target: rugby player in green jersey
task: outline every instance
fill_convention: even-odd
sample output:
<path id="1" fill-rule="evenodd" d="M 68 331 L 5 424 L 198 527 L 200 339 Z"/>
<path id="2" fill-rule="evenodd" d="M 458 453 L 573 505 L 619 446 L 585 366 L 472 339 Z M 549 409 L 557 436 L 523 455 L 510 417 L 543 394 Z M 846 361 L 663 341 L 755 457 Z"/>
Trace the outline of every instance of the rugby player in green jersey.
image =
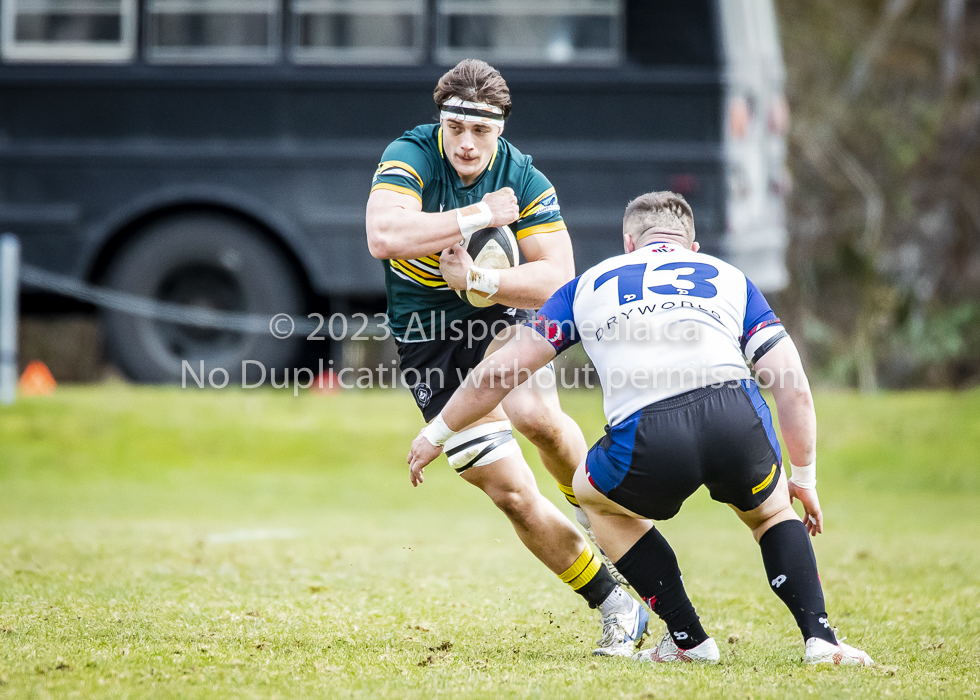
<path id="1" fill-rule="evenodd" d="M 553 187 L 527 157 L 501 137 L 511 106 L 510 92 L 500 73 L 484 62 L 470 59 L 461 62 L 440 79 L 433 96 L 440 113 L 440 123 L 416 127 L 388 146 L 376 171 L 365 216 L 370 254 L 384 262 L 390 327 L 396 340 L 402 372 L 427 422 L 435 418 L 472 368 L 509 339 L 516 325 L 574 276 L 572 248 Z M 572 476 L 588 450 L 580 429 L 560 408 L 552 367 L 511 393 L 494 411 L 459 433 L 445 449 L 451 465 L 465 480 L 481 489 L 509 519 L 523 543 L 545 565 L 602 614 L 603 631 L 595 655 L 628 656 L 647 629 L 648 613 L 615 580 L 571 522 L 541 493 L 511 431 L 513 425 L 535 445 L 544 464 L 574 507 L 582 525 L 589 527 L 572 490 Z M 527 262 L 507 270 L 478 269 L 461 243 L 480 228 L 511 225 Z M 456 290 L 476 291 L 496 303 L 481 309 L 463 302 Z"/>

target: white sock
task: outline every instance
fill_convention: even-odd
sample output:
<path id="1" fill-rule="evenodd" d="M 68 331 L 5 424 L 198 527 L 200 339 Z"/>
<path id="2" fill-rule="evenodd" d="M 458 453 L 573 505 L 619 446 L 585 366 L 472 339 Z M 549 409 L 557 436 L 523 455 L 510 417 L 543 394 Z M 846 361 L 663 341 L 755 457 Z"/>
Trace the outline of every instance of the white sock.
<path id="1" fill-rule="evenodd" d="M 574 507 L 575 515 L 577 521 L 583 528 L 587 529 L 591 529 L 591 524 L 589 519 L 581 507 Z"/>
<path id="2" fill-rule="evenodd" d="M 624 614 L 630 612 L 635 604 L 633 598 L 623 590 L 623 588 L 617 585 L 605 600 L 599 605 L 599 609 L 602 616 L 604 618 L 614 613 L 619 613 Z"/>

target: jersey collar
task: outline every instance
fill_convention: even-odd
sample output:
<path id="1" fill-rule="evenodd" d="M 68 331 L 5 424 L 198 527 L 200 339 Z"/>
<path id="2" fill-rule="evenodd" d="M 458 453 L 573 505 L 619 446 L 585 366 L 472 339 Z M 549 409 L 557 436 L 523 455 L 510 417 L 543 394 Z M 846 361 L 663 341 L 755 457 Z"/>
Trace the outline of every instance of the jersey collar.
<path id="1" fill-rule="evenodd" d="M 651 248 L 651 252 L 660 253 L 672 253 L 681 250 L 680 245 L 662 241 L 653 241 L 643 246 L 644 249 Z"/>

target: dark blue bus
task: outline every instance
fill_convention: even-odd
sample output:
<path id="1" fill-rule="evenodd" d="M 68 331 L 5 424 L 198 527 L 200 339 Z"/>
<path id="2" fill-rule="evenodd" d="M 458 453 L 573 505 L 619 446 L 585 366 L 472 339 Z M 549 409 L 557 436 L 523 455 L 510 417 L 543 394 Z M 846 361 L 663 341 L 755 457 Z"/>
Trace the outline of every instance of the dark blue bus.
<path id="1" fill-rule="evenodd" d="M 782 65 L 772 0 L 137 0 L 3 0 L 0 4 L 0 228 L 20 235 L 26 262 L 91 282 L 173 302 L 241 312 L 299 314 L 348 308 L 351 302 L 383 309 L 382 266 L 367 253 L 363 219 L 371 177 L 385 145 L 408 128 L 437 118 L 431 96 L 437 77 L 463 57 L 480 57 L 500 68 L 512 90 L 514 109 L 506 134 L 555 183 L 580 270 L 621 249 L 621 215 L 628 199 L 649 190 L 674 189 L 692 201 L 703 248 L 738 264 L 765 291 L 786 285 L 784 220 L 786 112 Z M 182 359 L 234 368 L 247 358 L 274 365 L 293 362 L 298 345 L 269 337 L 175 325 L 109 311 L 102 323 L 111 358 L 136 381 L 169 381 L 179 378 Z"/>

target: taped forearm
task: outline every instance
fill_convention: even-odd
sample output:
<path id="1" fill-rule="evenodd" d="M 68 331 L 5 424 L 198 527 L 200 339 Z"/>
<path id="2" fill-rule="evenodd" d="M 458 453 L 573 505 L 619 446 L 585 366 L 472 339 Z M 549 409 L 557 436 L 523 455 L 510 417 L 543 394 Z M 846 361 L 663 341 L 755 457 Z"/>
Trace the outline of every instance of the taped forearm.
<path id="1" fill-rule="evenodd" d="M 541 307 L 549 297 L 571 278 L 556 269 L 550 261 L 540 260 L 522 264 L 516 267 L 498 270 L 497 289 L 492 299 L 501 305 L 524 309 L 536 309 Z"/>

